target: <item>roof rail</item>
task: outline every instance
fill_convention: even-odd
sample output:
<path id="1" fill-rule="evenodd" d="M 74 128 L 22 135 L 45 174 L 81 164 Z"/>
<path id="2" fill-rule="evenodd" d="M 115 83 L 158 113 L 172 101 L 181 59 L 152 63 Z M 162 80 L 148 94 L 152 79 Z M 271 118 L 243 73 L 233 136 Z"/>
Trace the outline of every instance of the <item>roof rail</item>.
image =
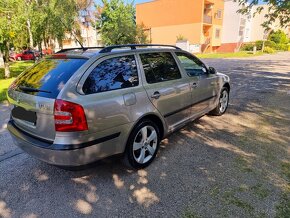
<path id="1" fill-rule="evenodd" d="M 168 47 L 180 50 L 180 48 L 176 46 L 170 45 L 154 44 L 129 44 L 125 45 L 116 45 L 108 46 L 104 48 L 100 51 L 98 52 L 101 53 L 106 53 L 110 52 L 114 49 L 119 48 L 131 48 L 131 50 L 134 50 L 138 48 L 136 47 Z"/>
<path id="2" fill-rule="evenodd" d="M 80 48 L 82 47 L 79 47 L 75 48 L 68 48 L 62 49 L 59 51 L 55 53 L 61 53 L 73 50 L 81 50 L 85 51 L 89 49 L 102 49 L 105 47 L 88 47 Z"/>

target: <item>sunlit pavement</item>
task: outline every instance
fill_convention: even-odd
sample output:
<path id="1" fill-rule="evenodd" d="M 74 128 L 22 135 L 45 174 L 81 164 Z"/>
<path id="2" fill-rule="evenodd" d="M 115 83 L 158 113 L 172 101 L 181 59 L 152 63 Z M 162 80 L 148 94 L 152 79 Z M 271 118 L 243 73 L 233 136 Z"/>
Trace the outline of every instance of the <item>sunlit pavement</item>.
<path id="1" fill-rule="evenodd" d="M 126 217 L 145 216 L 154 217 L 189 216 L 212 217 L 251 217 L 256 216 L 273 217 L 276 212 L 276 205 L 280 203 L 280 198 L 288 183 L 281 169 L 281 164 L 289 162 L 290 126 L 290 52 L 242 59 L 210 59 L 204 60 L 207 64 L 230 76 L 232 82 L 231 101 L 227 114 L 221 117 L 212 117 L 206 116 L 197 121 L 190 124 L 163 141 L 157 159 L 147 169 L 135 171 L 126 168 L 118 158 L 110 158 L 98 163 L 92 168 L 80 171 L 67 171 L 43 163 L 29 156 L 13 145 L 12 141 L 6 129 L 6 123 L 9 118 L 8 104 L 0 104 L 0 217 L 79 217 L 83 215 L 90 215 L 96 217 Z"/>

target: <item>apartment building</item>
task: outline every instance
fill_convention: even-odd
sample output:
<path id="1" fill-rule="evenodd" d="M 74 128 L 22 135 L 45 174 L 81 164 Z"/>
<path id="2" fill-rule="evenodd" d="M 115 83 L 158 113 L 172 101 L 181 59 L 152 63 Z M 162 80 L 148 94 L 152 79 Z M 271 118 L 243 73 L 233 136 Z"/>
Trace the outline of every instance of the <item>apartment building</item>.
<path id="1" fill-rule="evenodd" d="M 221 44 L 222 28 L 224 9 L 224 0 L 153 0 L 153 1 L 136 5 L 136 18 L 137 24 L 144 24 L 150 38 L 151 43 L 169 44 L 174 45 L 176 44 L 178 38 L 182 38 L 186 40 L 190 46 L 190 48 L 194 48 L 194 52 L 208 52 L 217 51 Z"/>
<path id="2" fill-rule="evenodd" d="M 270 27 L 270 31 L 265 31 L 265 29 L 262 25 L 266 20 L 265 16 L 268 12 L 269 6 L 267 5 L 263 5 L 264 9 L 259 13 L 254 14 L 260 5 L 253 6 L 250 15 L 243 15 L 236 12 L 242 7 L 238 3 L 231 0 L 225 0 L 224 5 L 223 33 L 221 40 L 221 45 L 217 51 L 220 52 L 231 52 L 238 51 L 243 43 L 252 42 L 259 40 L 263 40 L 266 38 L 271 30 L 275 31 L 279 29 L 282 29 L 286 34 L 290 35 L 289 28 L 281 28 L 278 21 L 277 19 Z"/>
<path id="3" fill-rule="evenodd" d="M 75 19 L 79 26 L 80 34 L 80 35 L 83 46 L 87 47 L 91 47 L 102 46 L 102 43 L 100 34 L 98 34 L 97 30 L 92 25 L 95 21 L 96 20 L 95 16 L 95 12 L 93 8 L 88 8 L 83 10 L 79 11 L 79 16 Z M 67 48 L 78 47 L 80 46 L 76 39 L 75 38 L 74 34 L 66 34 L 66 39 L 62 41 L 63 48 Z"/>
<path id="4" fill-rule="evenodd" d="M 223 30 L 223 34 L 221 38 L 221 45 L 218 49 L 218 52 L 231 52 L 238 51 L 240 47 L 244 42 L 248 42 L 251 41 L 252 27 L 252 17 L 249 15 L 243 15 L 237 12 L 240 8 L 239 3 L 232 0 L 225 0 L 224 5 L 224 9 Z"/>
<path id="5" fill-rule="evenodd" d="M 80 26 L 80 35 L 82 42 L 83 46 L 87 47 L 91 47 L 102 46 L 101 36 L 100 35 L 95 28 L 90 25 L 85 25 L 81 23 Z M 80 46 L 78 42 L 76 40 L 74 35 L 72 34 L 66 34 L 66 39 L 62 41 L 63 45 L 63 48 L 67 48 L 78 47 Z"/>

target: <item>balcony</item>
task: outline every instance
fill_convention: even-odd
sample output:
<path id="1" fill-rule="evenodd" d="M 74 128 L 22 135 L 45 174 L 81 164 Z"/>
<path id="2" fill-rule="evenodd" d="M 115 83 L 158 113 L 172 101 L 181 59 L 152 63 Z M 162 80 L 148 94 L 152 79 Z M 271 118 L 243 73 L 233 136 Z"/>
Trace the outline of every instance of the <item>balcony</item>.
<path id="1" fill-rule="evenodd" d="M 210 24 L 211 26 L 212 22 L 212 16 L 204 15 L 203 22 L 205 24 Z"/>

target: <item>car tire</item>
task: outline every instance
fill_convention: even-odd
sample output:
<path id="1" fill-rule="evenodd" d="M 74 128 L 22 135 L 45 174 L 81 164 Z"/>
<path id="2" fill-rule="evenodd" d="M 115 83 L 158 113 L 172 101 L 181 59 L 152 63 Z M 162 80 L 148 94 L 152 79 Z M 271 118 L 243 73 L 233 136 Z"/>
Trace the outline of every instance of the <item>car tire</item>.
<path id="1" fill-rule="evenodd" d="M 141 169 L 146 167 L 151 164 L 155 157 L 159 149 L 160 143 L 160 131 L 158 127 L 155 123 L 150 120 L 143 120 L 136 125 L 132 131 L 128 139 L 124 157 L 124 163 L 128 166 L 137 169 Z"/>
<path id="2" fill-rule="evenodd" d="M 229 99 L 229 92 L 228 88 L 224 87 L 223 87 L 220 93 L 219 102 L 216 108 L 209 113 L 210 114 L 215 116 L 219 116 L 223 115 L 226 111 L 228 107 Z"/>

